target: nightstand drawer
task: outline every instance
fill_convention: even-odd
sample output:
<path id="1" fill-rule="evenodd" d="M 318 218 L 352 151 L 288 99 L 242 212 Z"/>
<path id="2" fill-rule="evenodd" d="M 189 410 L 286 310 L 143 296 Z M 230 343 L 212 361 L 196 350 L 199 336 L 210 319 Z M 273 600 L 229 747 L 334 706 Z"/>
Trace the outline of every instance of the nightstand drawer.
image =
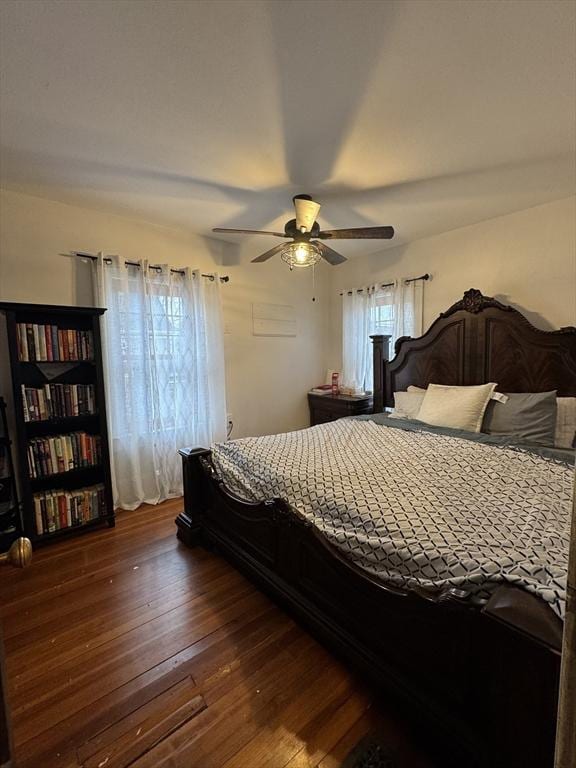
<path id="1" fill-rule="evenodd" d="M 322 423 L 330 422 L 339 418 L 341 418 L 342 414 L 336 414 L 330 411 L 316 410 L 315 411 L 313 416 L 311 411 L 311 426 Z"/>
<path id="2" fill-rule="evenodd" d="M 318 395 L 309 393 L 308 398 L 310 413 L 310 422 L 311 426 L 336 420 L 343 417 L 371 413 L 373 407 L 371 396 L 355 397 L 341 395 L 337 396 L 325 395 Z"/>

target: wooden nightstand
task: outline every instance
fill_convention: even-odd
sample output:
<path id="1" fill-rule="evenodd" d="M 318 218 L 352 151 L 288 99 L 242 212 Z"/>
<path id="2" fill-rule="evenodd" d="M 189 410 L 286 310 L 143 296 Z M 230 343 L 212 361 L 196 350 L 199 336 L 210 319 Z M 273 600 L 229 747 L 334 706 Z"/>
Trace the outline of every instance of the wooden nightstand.
<path id="1" fill-rule="evenodd" d="M 310 414 L 310 422 L 311 426 L 332 421 L 347 416 L 351 416 L 372 413 L 373 401 L 372 396 L 367 395 L 354 397 L 345 395 L 331 396 L 333 395 L 323 395 L 308 393 L 308 399 Z"/>

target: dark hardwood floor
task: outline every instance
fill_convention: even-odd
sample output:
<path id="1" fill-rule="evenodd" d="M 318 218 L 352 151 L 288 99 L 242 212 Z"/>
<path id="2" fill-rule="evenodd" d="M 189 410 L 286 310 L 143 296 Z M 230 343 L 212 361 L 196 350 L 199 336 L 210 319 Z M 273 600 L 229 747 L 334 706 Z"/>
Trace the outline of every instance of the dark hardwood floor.
<path id="1" fill-rule="evenodd" d="M 412 748 L 405 727 L 342 664 L 222 559 L 200 548 L 189 550 L 177 543 L 173 521 L 182 504 L 180 499 L 120 514 L 116 529 L 104 529 L 36 551 L 32 566 L 22 573 L 5 567 L 0 574 L 0 602 L 7 661 L 17 768 L 125 768 L 218 768 L 337 768 L 354 745 L 376 724 L 384 732 L 398 758 L 398 768 L 429 768 L 429 763 Z"/>

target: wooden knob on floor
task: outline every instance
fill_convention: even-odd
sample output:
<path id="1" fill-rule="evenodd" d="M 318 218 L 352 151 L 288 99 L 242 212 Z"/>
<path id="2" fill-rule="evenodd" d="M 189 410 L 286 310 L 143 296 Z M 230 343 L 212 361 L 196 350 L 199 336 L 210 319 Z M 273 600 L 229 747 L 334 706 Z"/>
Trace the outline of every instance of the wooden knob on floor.
<path id="1" fill-rule="evenodd" d="M 8 564 L 15 567 L 24 568 L 28 566 L 32 559 L 32 545 L 29 539 L 24 537 L 22 537 L 13 542 L 8 552 L 0 555 L 0 564 Z"/>

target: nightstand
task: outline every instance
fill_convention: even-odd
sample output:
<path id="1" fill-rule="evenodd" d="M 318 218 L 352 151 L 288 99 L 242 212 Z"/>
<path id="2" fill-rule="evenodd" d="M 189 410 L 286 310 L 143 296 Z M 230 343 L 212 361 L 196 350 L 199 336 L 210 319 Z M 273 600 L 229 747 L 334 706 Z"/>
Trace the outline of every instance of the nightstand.
<path id="1" fill-rule="evenodd" d="M 337 396 L 308 393 L 308 399 L 310 414 L 310 424 L 311 426 L 336 420 L 343 417 L 371 413 L 373 406 L 372 395 L 355 396 L 339 395 Z"/>

